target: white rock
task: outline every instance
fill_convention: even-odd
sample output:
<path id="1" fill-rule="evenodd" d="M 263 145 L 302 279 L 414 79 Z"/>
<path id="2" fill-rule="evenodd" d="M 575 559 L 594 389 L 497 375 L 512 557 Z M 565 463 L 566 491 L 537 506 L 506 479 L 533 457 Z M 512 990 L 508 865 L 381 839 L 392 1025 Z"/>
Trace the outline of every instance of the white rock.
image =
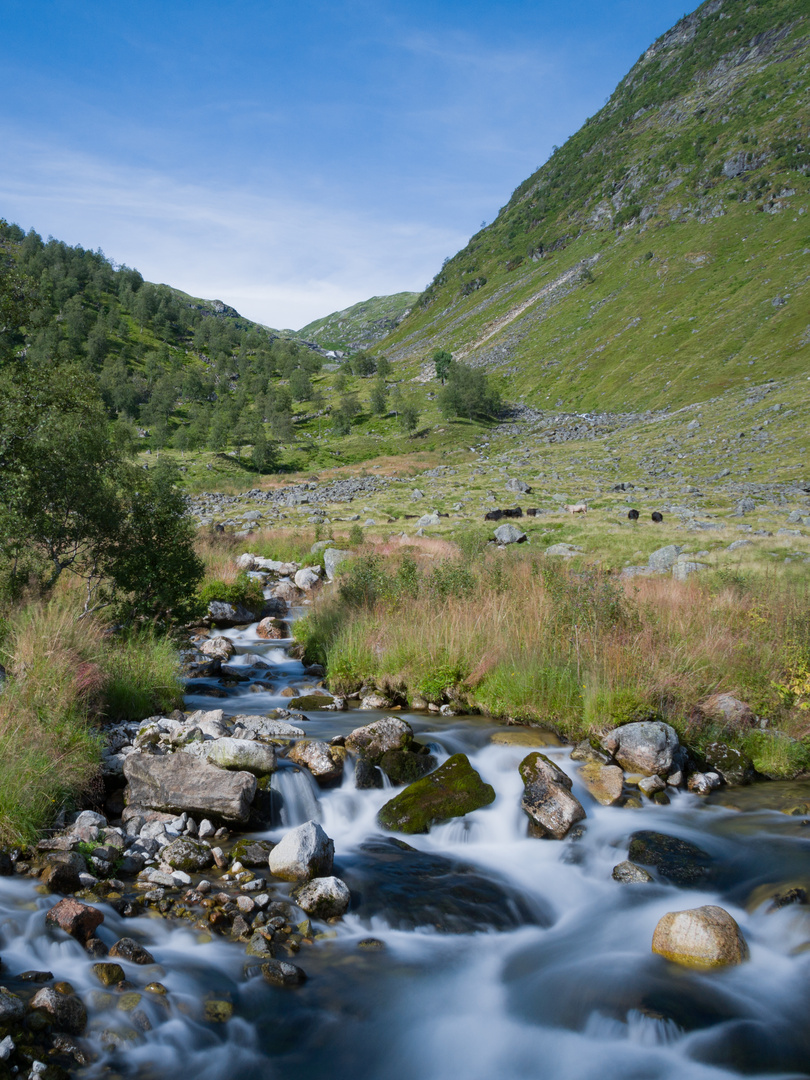
<path id="1" fill-rule="evenodd" d="M 286 833 L 268 856 L 268 868 L 273 875 L 287 881 L 304 881 L 320 876 L 327 876 L 332 868 L 334 853 L 334 843 L 316 821 L 309 821 Z"/>
<path id="2" fill-rule="evenodd" d="M 351 898 L 348 886 L 340 879 L 333 876 L 315 878 L 293 891 L 293 899 L 307 914 L 324 919 L 343 915 L 348 909 Z"/>

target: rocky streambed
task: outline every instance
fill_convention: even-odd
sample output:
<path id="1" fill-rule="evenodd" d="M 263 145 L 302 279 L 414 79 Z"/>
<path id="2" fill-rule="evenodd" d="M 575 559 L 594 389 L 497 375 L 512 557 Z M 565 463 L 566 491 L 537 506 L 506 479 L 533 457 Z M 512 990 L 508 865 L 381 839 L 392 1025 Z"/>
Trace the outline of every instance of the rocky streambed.
<path id="1" fill-rule="evenodd" d="M 666 724 L 626 724 L 600 746 L 565 747 L 549 732 L 498 726 L 485 718 L 353 708 L 325 693 L 318 672 L 290 658 L 286 624 L 277 618 L 198 636 L 187 711 L 110 730 L 104 797 L 32 851 L 9 851 L 0 863 L 0 1076 L 171 1077 L 180 1068 L 201 1077 L 480 1078 L 702 1077 L 810 1075 L 810 1036 L 804 1018 L 810 978 L 810 785 L 803 782 L 738 785 L 733 763 L 696 767 Z"/>

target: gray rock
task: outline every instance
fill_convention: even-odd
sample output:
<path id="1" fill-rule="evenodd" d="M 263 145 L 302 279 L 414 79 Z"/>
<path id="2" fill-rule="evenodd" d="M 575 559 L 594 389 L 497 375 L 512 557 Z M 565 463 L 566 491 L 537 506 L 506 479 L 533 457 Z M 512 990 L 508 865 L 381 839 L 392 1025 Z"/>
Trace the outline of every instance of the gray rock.
<path id="1" fill-rule="evenodd" d="M 336 567 L 345 560 L 352 556 L 353 552 L 329 547 L 325 549 L 323 555 L 325 572 L 328 580 L 334 580 Z"/>
<path id="2" fill-rule="evenodd" d="M 527 539 L 527 535 L 514 525 L 510 523 L 505 523 L 494 529 L 494 534 L 497 544 L 506 545 L 525 542 Z"/>
<path id="3" fill-rule="evenodd" d="M 580 771 L 580 778 L 592 796 L 602 805 L 614 805 L 622 799 L 624 777 L 620 767 L 613 765 L 603 765 L 595 761 L 591 761 L 584 765 Z"/>
<path id="4" fill-rule="evenodd" d="M 421 517 L 417 522 L 417 527 L 422 528 L 439 525 L 440 523 L 440 518 L 437 512 L 432 512 Z"/>
<path id="5" fill-rule="evenodd" d="M 327 919 L 342 915 L 348 910 L 351 898 L 348 886 L 339 878 L 331 876 L 329 877 L 318 877 L 295 889 L 291 894 L 296 903 L 308 914 L 321 919 Z"/>
<path id="6" fill-rule="evenodd" d="M 658 792 L 665 790 L 667 783 L 657 775 L 653 775 L 643 778 L 638 784 L 639 790 L 648 797 L 651 798 Z"/>
<path id="7" fill-rule="evenodd" d="M 224 626 L 234 626 L 258 621 L 261 617 L 261 612 L 252 611 L 242 604 L 232 604 L 222 601 L 211 601 L 208 606 L 208 619 L 213 623 Z"/>
<path id="8" fill-rule="evenodd" d="M 157 756 L 137 753 L 127 757 L 123 771 L 128 782 L 128 802 L 153 809 L 215 816 L 228 821 L 247 822 L 256 789 L 256 778 L 248 772 L 230 772 L 219 768 L 186 752 L 179 752 L 166 756 Z"/>
<path id="9" fill-rule="evenodd" d="M 545 550 L 545 555 L 552 557 L 570 558 L 582 551 L 582 548 L 566 543 L 560 543 L 549 546 Z"/>
<path id="10" fill-rule="evenodd" d="M 649 557 L 648 564 L 651 570 L 655 573 L 663 573 L 669 570 L 675 564 L 682 549 L 676 545 L 667 545 L 653 552 Z"/>
<path id="11" fill-rule="evenodd" d="M 184 753 L 205 759 L 210 763 L 226 770 L 245 771 L 257 776 L 267 775 L 275 771 L 277 765 L 274 747 L 253 740 L 224 737 L 207 742 L 191 744 L 183 749 Z"/>
<path id="12" fill-rule="evenodd" d="M 0 986 L 0 1023 L 5 1024 L 12 1023 L 19 1020 L 24 1016 L 25 1010 L 24 1002 L 18 996 L 7 989 L 6 987 Z"/>
<path id="13" fill-rule="evenodd" d="M 347 750 L 358 754 L 367 761 L 376 765 L 382 756 L 389 750 L 407 750 L 413 741 L 413 730 L 407 722 L 394 717 L 386 717 L 354 730 L 346 738 L 345 745 Z"/>
<path id="14" fill-rule="evenodd" d="M 31 1001 L 30 1005 L 33 1010 L 41 1010 L 48 1014 L 54 1027 L 58 1030 L 77 1035 L 83 1032 L 87 1024 L 87 1014 L 84 1004 L 75 994 L 62 994 L 49 986 L 40 990 Z"/>
<path id="15" fill-rule="evenodd" d="M 321 583 L 321 569 L 319 565 L 318 567 L 305 567 L 296 572 L 294 580 L 296 586 L 306 592 L 311 591 Z"/>
<path id="16" fill-rule="evenodd" d="M 186 836 L 173 841 L 164 848 L 161 856 L 161 860 L 176 870 L 189 871 L 198 871 L 210 867 L 214 861 L 210 848 L 206 844 Z"/>
<path id="17" fill-rule="evenodd" d="M 736 502 L 734 513 L 737 517 L 751 512 L 756 509 L 756 503 L 750 497 L 746 497 Z"/>
<path id="18" fill-rule="evenodd" d="M 74 830 L 85 827 L 107 828 L 108 823 L 106 817 L 93 811 L 85 810 L 80 813 L 73 824 L 72 829 Z"/>
<path id="19" fill-rule="evenodd" d="M 248 730 L 269 738 L 297 738 L 302 737 L 306 734 L 303 729 L 282 720 L 258 715 L 240 715 L 233 717 L 234 725 L 240 724 Z"/>
<path id="20" fill-rule="evenodd" d="M 618 863 L 613 869 L 612 874 L 613 879 L 621 883 L 649 883 L 653 881 L 653 878 L 647 871 L 628 860 Z"/>
<path id="21" fill-rule="evenodd" d="M 754 711 L 747 703 L 730 693 L 719 693 L 711 696 L 699 704 L 699 710 L 706 717 L 727 726 L 746 729 L 754 726 L 756 719 Z"/>
<path id="22" fill-rule="evenodd" d="M 209 639 L 202 643 L 199 647 L 199 651 L 206 656 L 223 661 L 229 660 L 236 652 L 235 646 L 231 640 L 220 635 Z"/>
<path id="23" fill-rule="evenodd" d="M 671 773 L 679 756 L 680 746 L 677 734 L 671 726 L 659 721 L 643 721 L 624 725 L 610 732 L 602 741 L 602 745 L 624 769 L 633 772 L 665 777 Z"/>
<path id="24" fill-rule="evenodd" d="M 672 567 L 672 576 L 674 580 L 680 581 L 684 581 L 691 575 L 699 572 L 707 568 L 705 564 L 694 561 L 679 562 Z"/>
<path id="25" fill-rule="evenodd" d="M 306 881 L 316 877 L 327 877 L 331 873 L 334 855 L 334 843 L 317 822 L 309 821 L 286 833 L 268 856 L 268 868 L 273 875 L 286 881 Z"/>
<path id="26" fill-rule="evenodd" d="M 343 760 L 338 750 L 329 746 L 326 742 L 315 740 L 303 740 L 295 745 L 287 755 L 289 759 L 306 768 L 314 777 L 319 784 L 326 786 L 339 782 L 343 773 Z"/>
<path id="27" fill-rule="evenodd" d="M 727 551 L 734 551 L 747 546 L 753 546 L 753 542 L 749 540 L 744 539 L 740 539 L 733 542 L 728 546 Z"/>
<path id="28" fill-rule="evenodd" d="M 579 801 L 571 794 L 572 780 L 549 759 L 536 751 L 528 756 L 520 763 L 520 773 L 524 783 L 524 793 L 520 805 L 529 818 L 532 835 L 559 839 L 563 839 L 573 825 L 587 816 Z"/>
<path id="29" fill-rule="evenodd" d="M 515 478 L 509 478 L 506 483 L 506 490 L 515 493 L 531 493 L 532 489 L 526 482 Z"/>
<path id="30" fill-rule="evenodd" d="M 707 795 L 721 786 L 723 781 L 717 772 L 694 772 L 688 777 L 687 786 L 690 792 L 701 795 Z"/>

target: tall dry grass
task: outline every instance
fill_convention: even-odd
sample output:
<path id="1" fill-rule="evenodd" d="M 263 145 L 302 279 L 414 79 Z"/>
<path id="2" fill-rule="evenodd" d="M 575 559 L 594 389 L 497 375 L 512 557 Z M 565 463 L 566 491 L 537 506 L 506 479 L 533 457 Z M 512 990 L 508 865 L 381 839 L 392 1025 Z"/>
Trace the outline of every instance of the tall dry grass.
<path id="1" fill-rule="evenodd" d="M 80 591 L 73 585 L 60 588 L 52 598 L 32 600 L 9 611 L 4 618 L 0 660 L 8 672 L 0 693 L 0 842 L 32 842 L 62 807 L 74 803 L 83 793 L 100 788 L 99 764 L 104 722 L 141 718 L 158 711 L 166 712 L 182 703 L 182 687 L 178 677 L 178 654 L 171 640 L 147 631 L 125 637 L 110 634 L 100 620 L 76 618 L 82 610 Z"/>
<path id="2" fill-rule="evenodd" d="M 406 687 L 408 695 L 438 702 L 462 695 L 471 704 L 495 716 L 551 725 L 575 738 L 636 718 L 658 714 L 697 742 L 723 737 L 758 743 L 760 736 L 724 731 L 698 719 L 700 702 L 721 690 L 739 696 L 790 738 L 801 740 L 810 732 L 810 702 L 790 701 L 785 689 L 798 672 L 810 670 L 810 597 L 807 591 L 775 576 L 727 583 L 720 574 L 678 582 L 666 577 L 622 580 L 595 570 L 576 573 L 541 556 L 500 553 L 479 560 L 474 570 L 453 559 L 441 570 L 416 551 L 417 574 L 402 575 L 402 557 L 394 553 L 359 560 L 344 574 L 338 593 L 323 601 L 301 627 L 300 635 L 308 654 L 327 662 L 331 685 L 345 692 L 370 679 L 392 691 Z"/>

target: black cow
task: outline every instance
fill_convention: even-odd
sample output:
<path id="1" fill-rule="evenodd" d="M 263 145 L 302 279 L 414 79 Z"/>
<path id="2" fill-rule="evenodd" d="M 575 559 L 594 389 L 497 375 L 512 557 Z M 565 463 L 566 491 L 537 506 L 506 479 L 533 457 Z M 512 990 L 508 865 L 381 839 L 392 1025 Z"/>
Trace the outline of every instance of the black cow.
<path id="1" fill-rule="evenodd" d="M 504 518 L 520 518 L 524 515 L 521 507 L 506 509 L 498 509 L 485 513 L 485 521 L 498 521 Z"/>
<path id="2" fill-rule="evenodd" d="M 654 511 L 651 515 L 651 518 L 654 523 L 659 523 L 663 522 L 663 517 L 662 513 L 658 511 Z"/>
<path id="3" fill-rule="evenodd" d="M 639 511 L 635 509 L 630 509 L 627 515 L 628 519 L 633 522 L 637 522 L 639 518 Z"/>

